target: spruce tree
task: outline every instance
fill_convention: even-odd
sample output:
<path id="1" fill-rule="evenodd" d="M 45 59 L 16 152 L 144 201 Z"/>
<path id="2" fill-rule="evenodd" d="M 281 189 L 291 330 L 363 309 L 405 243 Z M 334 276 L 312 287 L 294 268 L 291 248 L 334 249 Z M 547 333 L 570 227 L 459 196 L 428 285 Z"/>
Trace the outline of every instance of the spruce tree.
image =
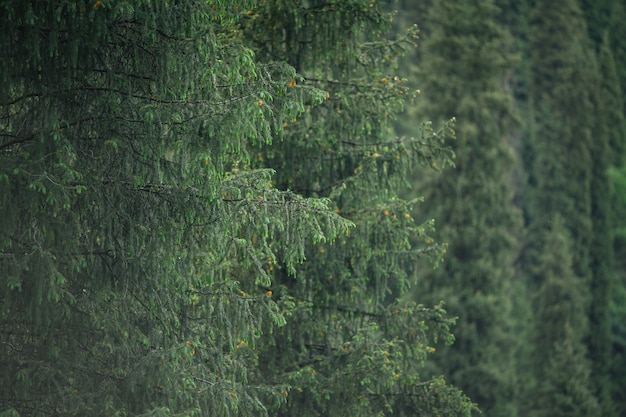
<path id="1" fill-rule="evenodd" d="M 626 97 L 626 27 L 622 24 L 626 16 L 626 5 L 621 1 L 615 1 L 611 13 L 611 18 L 609 22 L 609 35 L 612 54 L 615 62 L 616 70 L 621 88 L 622 94 L 622 106 L 624 106 L 624 97 Z"/>
<path id="2" fill-rule="evenodd" d="M 609 375 L 611 363 L 610 353 L 611 340 L 610 298 L 615 288 L 614 269 L 613 236 L 609 174 L 611 165 L 623 159 L 625 140 L 624 121 L 620 88 L 611 51 L 607 31 L 605 33 L 598 57 L 599 69 L 601 78 L 600 88 L 595 91 L 595 104 L 597 120 L 592 148 L 593 164 L 591 191 L 591 210 L 593 234 L 590 250 L 591 271 L 592 275 L 591 288 L 591 303 L 589 312 L 590 330 L 588 345 L 592 366 L 592 384 L 603 409 L 602 416 L 615 415 L 609 391 L 611 382 Z"/>
<path id="3" fill-rule="evenodd" d="M 261 260 L 276 257 L 277 245 L 285 264 L 302 262 L 304 246 L 313 240 L 331 239 L 350 228 L 350 222 L 334 214 L 324 199 L 299 199 L 292 193 L 271 187 L 271 170 L 249 170 L 250 149 L 273 140 L 274 125 L 297 116 L 304 100 L 322 100 L 324 93 L 313 89 L 270 109 L 263 102 L 295 76 L 289 66 L 255 63 L 252 51 L 237 39 L 237 11 L 190 0 L 176 5 L 160 1 L 137 3 L 61 3 L 7 1 L 0 6 L 3 26 L 0 93 L 2 99 L 1 186 L 2 235 L 0 240 L 2 301 L 0 328 L 2 340 L 0 410 L 25 415 L 142 415 L 147 414 L 260 415 L 275 403 L 284 402 L 285 382 L 252 386 L 246 381 L 255 364 L 239 352 L 241 345 L 252 345 L 259 334 L 285 322 L 284 314 L 257 285 L 270 282 Z"/>
<path id="4" fill-rule="evenodd" d="M 623 166 L 619 168 L 613 168 L 609 172 L 611 191 L 611 202 L 613 218 L 612 224 L 614 236 L 615 266 L 615 282 L 610 298 L 611 334 L 611 346 L 610 359 L 611 395 L 617 415 L 623 415 L 626 411 L 626 402 L 623 397 L 623 392 L 622 388 L 626 382 L 626 281 L 624 272 L 626 268 L 626 228 L 626 170 Z"/>
<path id="5" fill-rule="evenodd" d="M 443 247 L 433 243 L 431 223 L 420 218 L 419 200 L 414 196 L 404 199 L 398 195 L 407 187 L 406 176 L 416 165 L 445 164 L 450 153 L 442 143 L 451 132 L 448 126 L 437 132 L 424 124 L 416 137 L 396 138 L 391 124 L 414 93 L 409 87 L 409 81 L 397 73 L 397 57 L 415 46 L 417 30 L 409 25 L 398 38 L 389 37 L 391 18 L 383 4 L 362 1 L 320 2 L 294 7 L 291 2 L 271 1 L 256 9 L 247 29 L 252 33 L 260 33 L 262 28 L 273 28 L 253 41 L 256 55 L 270 61 L 285 59 L 296 67 L 298 76 L 291 85 L 293 90 L 319 88 L 328 92 L 327 101 L 284 125 L 284 140 L 262 150 L 257 159 L 259 166 L 277 169 L 276 184 L 278 188 L 296 190 L 303 195 L 329 197 L 338 213 L 354 222 L 356 227 L 331 246 L 322 245 L 305 252 L 308 262 L 296 268 L 292 276 L 282 264 L 273 264 L 275 293 L 280 301 L 292 305 L 294 320 L 262 339 L 267 347 L 259 357 L 264 371 L 272 379 L 287 378 L 292 385 L 287 406 L 281 415 L 393 415 L 438 414 L 467 415 L 473 409 L 457 390 L 446 385 L 443 378 L 421 379 L 426 355 L 434 352 L 433 339 L 449 339 L 451 321 L 444 319 L 445 310 L 438 305 L 423 306 L 402 298 L 413 284 L 413 274 L 420 259 L 429 254 L 440 256 Z M 431 344 L 415 343 L 430 340 Z"/>
<path id="6" fill-rule="evenodd" d="M 586 330 L 580 327 L 586 320 L 586 311 L 580 307 L 584 304 L 584 286 L 582 281 L 573 273 L 571 243 L 562 218 L 557 213 L 547 224 L 547 229 L 542 232 L 541 243 L 546 250 L 539 257 L 536 268 L 542 275 L 542 281 L 538 290 L 533 297 L 534 323 L 533 360 L 537 384 L 531 391 L 528 402 L 528 415 L 537 416 L 593 416 L 602 415 L 591 387 L 591 367 L 580 334 Z"/>
<path id="7" fill-rule="evenodd" d="M 584 296 L 574 298 L 556 290 L 549 301 L 539 296 L 535 307 L 537 327 L 547 326 L 537 331 L 543 336 L 535 340 L 535 350 L 558 346 L 582 358 L 588 358 L 589 350 L 585 343 L 589 335 L 590 287 L 595 282 L 592 261 L 596 255 L 591 253 L 593 220 L 591 214 L 598 213 L 600 222 L 605 214 L 600 206 L 592 206 L 592 185 L 597 186 L 603 180 L 594 177 L 601 168 L 593 164 L 608 163 L 599 155 L 592 155 L 595 150 L 603 155 L 606 139 L 603 132 L 595 132 L 592 127 L 597 123 L 594 113 L 597 98 L 593 88 L 598 82 L 597 64 L 582 13 L 576 1 L 563 0 L 558 2 L 539 1 L 535 4 L 530 21 L 530 52 L 532 80 L 530 90 L 533 130 L 530 142 L 532 149 L 532 189 L 529 207 L 529 228 L 525 269 L 530 276 L 529 287 L 541 291 L 548 291 L 552 274 L 551 265 L 562 264 L 561 260 L 545 261 L 546 256 L 556 256 L 564 250 L 571 256 L 572 269 L 568 284 L 560 285 L 575 288 Z M 583 363 L 560 370 L 560 380 L 575 379 L 580 386 L 575 390 L 569 390 L 541 370 L 546 362 L 533 358 L 537 363 L 535 375 L 540 392 L 550 392 L 561 399 L 557 402 L 533 402 L 539 398 L 535 390 L 530 391 L 530 401 L 537 413 L 555 414 L 568 412 L 563 404 L 580 401 L 587 405 L 596 402 L 596 392 L 587 378 L 579 378 L 583 374 L 591 374 L 593 364 L 584 362 L 589 369 L 578 369 Z M 580 311 L 585 314 L 565 314 L 559 324 L 559 316 L 550 321 L 543 318 L 542 308 L 568 311 Z M 565 249 L 556 250 L 550 234 L 564 233 L 569 242 Z M 580 405 L 580 415 L 597 415 L 593 407 Z M 566 332 L 551 331 L 549 326 L 574 329 Z M 570 275 L 569 270 L 556 275 Z M 581 398 L 576 392 L 588 393 Z"/>
<path id="8" fill-rule="evenodd" d="M 532 163 L 535 181 L 531 207 L 532 224 L 541 229 L 551 213 L 559 213 L 563 216 L 567 230 L 572 232 L 574 258 L 574 272 L 586 282 L 590 283 L 589 245 L 591 238 L 591 209 L 590 192 L 592 173 L 591 145 L 592 141 L 593 108 L 594 104 L 591 89 L 593 82 L 597 80 L 595 58 L 586 41 L 586 29 L 580 10 L 575 1 L 563 1 L 557 5 L 545 2 L 538 2 L 533 11 L 531 23 L 531 47 L 532 77 L 531 92 L 535 129 L 534 135 L 531 139 L 534 157 Z"/>
<path id="9" fill-rule="evenodd" d="M 587 28 L 589 37 L 596 49 L 599 49 L 603 41 L 604 34 L 609 26 L 615 4 L 620 0 L 581 0 L 580 4 L 581 10 L 583 13 Z"/>
<path id="10" fill-rule="evenodd" d="M 449 153 L 441 143 L 448 131 L 432 132 L 425 126 L 421 137 L 400 141 L 388 135 L 388 122 L 410 94 L 403 80 L 391 72 L 397 54 L 413 42 L 413 28 L 403 39 L 384 38 L 389 18 L 375 2 L 224 2 L 147 0 L 134 2 L 48 2 L 13 0 L 0 3 L 0 158 L 0 415 L 143 415 L 260 416 L 349 412 L 371 417 L 396 410 L 407 415 L 469 415 L 474 407 L 462 393 L 439 378 L 427 379 L 420 372 L 436 338 L 449 339 L 451 320 L 442 308 L 386 299 L 390 285 L 405 289 L 415 259 L 430 255 L 437 261 L 442 246 L 429 245 L 430 224 L 415 221 L 414 202 L 397 199 L 394 192 L 409 168 L 419 161 L 444 163 Z M 408 247 L 418 237 L 424 244 Z"/>
<path id="11" fill-rule="evenodd" d="M 624 274 L 624 227 L 622 219 L 624 212 L 623 196 L 624 172 L 624 151 L 625 143 L 623 133 L 620 138 L 618 126 L 621 124 L 623 131 L 625 113 L 624 100 L 626 89 L 626 45 L 624 41 L 626 37 L 626 32 L 622 23 L 626 15 L 626 9 L 623 1 L 614 1 L 608 33 L 611 55 L 615 64 L 615 71 L 619 83 L 615 83 L 607 80 L 612 88 L 619 84 L 618 95 L 612 95 L 605 100 L 611 127 L 609 140 L 613 157 L 611 162 L 615 165 L 610 172 L 612 211 L 612 230 L 614 234 L 615 268 L 614 272 L 615 276 L 614 286 L 611 292 L 610 302 L 611 314 L 611 364 L 610 369 L 612 398 L 618 415 L 626 414 L 626 405 L 622 393 L 624 369 L 626 354 L 626 329 L 623 323 L 625 315 L 623 306 L 626 292 L 626 283 L 623 278 Z"/>
<path id="12" fill-rule="evenodd" d="M 420 286 L 415 291 L 416 297 L 445 301 L 449 311 L 458 318 L 454 345 L 436 358 L 437 372 L 450 376 L 450 380 L 465 390 L 487 416 L 516 416 L 514 401 L 515 380 L 511 310 L 513 263 L 517 250 L 517 237 L 521 224 L 520 214 L 512 205 L 511 175 L 515 160 L 508 139 L 515 122 L 511 92 L 505 81 L 513 65 L 508 34 L 496 22 L 499 12 L 492 1 L 458 1 L 434 2 L 428 14 L 430 33 L 423 42 L 420 86 L 427 97 L 418 108 L 434 120 L 441 120 L 448 114 L 456 117 L 456 139 L 452 144 L 455 154 L 455 168 L 436 178 L 425 175 L 416 181 L 425 192 L 427 212 L 439 223 L 438 235 L 449 245 L 444 262 L 436 272 L 419 277 Z"/>

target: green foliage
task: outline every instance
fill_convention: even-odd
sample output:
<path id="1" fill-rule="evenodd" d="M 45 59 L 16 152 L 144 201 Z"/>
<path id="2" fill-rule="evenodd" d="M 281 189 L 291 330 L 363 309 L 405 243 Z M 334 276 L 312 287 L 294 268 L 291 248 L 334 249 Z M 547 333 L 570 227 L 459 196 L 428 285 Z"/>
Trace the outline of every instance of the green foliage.
<path id="1" fill-rule="evenodd" d="M 288 87 L 296 90 L 318 88 L 328 92 L 325 101 L 284 125 L 284 141 L 264 148 L 257 158 L 258 165 L 277 170 L 276 186 L 310 196 L 327 196 L 334 202 L 335 211 L 353 222 L 356 227 L 338 238 L 334 246 L 320 245 L 306 253 L 307 262 L 298 267 L 295 281 L 280 264 L 274 264 L 273 296 L 292 308 L 287 325 L 261 339 L 268 347 L 259 358 L 271 379 L 288 378 L 292 387 L 284 415 L 413 415 L 417 409 L 426 414 L 468 415 L 473 408 L 458 390 L 445 385 L 441 379 L 425 380 L 420 371 L 435 339 L 449 339 L 452 321 L 444 317 L 445 310 L 439 306 L 429 308 L 399 299 L 412 285 L 411 273 L 421 257 L 430 256 L 437 263 L 445 247 L 433 243 L 431 222 L 414 221 L 417 199 L 402 200 L 397 193 L 407 186 L 406 177 L 417 165 L 450 164 L 451 153 L 443 144 L 453 132 L 451 122 L 436 130 L 424 123 L 416 138 L 394 138 L 389 126 L 408 99 L 416 98 L 406 80 L 396 74 L 397 55 L 414 46 L 416 32 L 413 27 L 396 39 L 385 38 L 391 18 L 379 4 L 356 1 L 295 7 L 276 1 L 255 9 L 246 31 L 266 34 L 254 40 L 255 55 L 271 60 L 285 59 L 298 69 L 298 76 Z"/>
<path id="2" fill-rule="evenodd" d="M 584 304 L 583 284 L 573 272 L 573 261 L 571 257 L 570 240 L 564 228 L 563 218 L 555 216 L 540 238 L 546 250 L 536 266 L 536 272 L 542 274 L 542 282 L 539 289 L 532 299 L 535 316 L 534 363 L 537 382 L 529 397 L 529 415 L 538 416 L 594 416 L 600 414 L 600 407 L 590 386 L 591 366 L 587 357 L 583 338 L 587 330 L 579 327 L 586 321 L 585 311 L 579 307 Z"/>
<path id="3" fill-rule="evenodd" d="M 615 288 L 613 243 L 614 239 L 611 227 L 612 220 L 609 177 L 607 165 L 620 163 L 624 153 L 624 117 L 621 105 L 620 90 L 614 63 L 609 45 L 608 33 L 605 34 L 598 56 L 599 71 L 602 80 L 601 87 L 596 93 L 596 101 L 598 128 L 592 149 L 593 163 L 591 190 L 591 207 L 592 225 L 594 232 L 590 247 L 590 263 L 592 275 L 591 290 L 591 303 L 589 312 L 590 328 L 588 343 L 592 366 L 591 376 L 596 395 L 603 407 L 603 416 L 615 415 L 609 392 L 609 370 L 611 366 L 610 352 L 611 348 L 610 298 Z"/>
<path id="4" fill-rule="evenodd" d="M 533 153 L 532 170 L 533 174 L 529 208 L 531 236 L 536 234 L 546 227 L 545 223 L 553 213 L 561 213 L 573 240 L 574 272 L 587 283 L 591 281 L 590 272 L 589 244 L 591 240 L 591 185 L 593 169 L 592 146 L 594 135 L 590 127 L 593 122 L 594 99 L 592 86 L 597 78 L 595 59 L 586 40 L 586 30 L 580 10 L 574 2 L 565 2 L 563 7 L 557 7 L 551 3 L 538 2 L 531 17 L 531 63 L 532 77 L 531 94 L 534 131 L 530 139 Z M 528 243 L 529 265 L 535 263 L 533 256 L 545 250 L 535 244 L 537 240 L 533 239 Z"/>
<path id="5" fill-rule="evenodd" d="M 597 1 L 585 0 L 581 0 L 580 5 L 581 9 L 584 14 L 590 40 L 594 43 L 594 45 L 598 50 L 602 43 L 604 35 L 609 26 L 614 6 L 614 4 L 618 2 L 614 0 L 601 0 Z"/>
<path id="6" fill-rule="evenodd" d="M 624 108 L 617 68 L 613 53 L 611 49 L 609 33 L 605 32 L 598 56 L 598 61 L 601 78 L 601 88 L 597 106 L 599 110 L 598 116 L 601 121 L 601 129 L 605 130 L 607 137 L 605 145 L 600 140 L 600 155 L 604 161 L 608 161 L 613 165 L 618 167 L 622 165 L 624 156 L 626 149 L 626 126 L 624 116 Z M 602 165 L 597 168 L 602 170 L 602 174 L 606 175 L 606 166 Z M 608 156 L 603 153 L 608 152 Z"/>
<path id="7" fill-rule="evenodd" d="M 623 167 L 609 169 L 609 175 L 611 188 L 610 192 L 612 216 L 612 231 L 614 235 L 615 265 L 615 279 L 609 300 L 610 316 L 609 322 L 611 327 L 611 350 L 610 355 L 611 365 L 609 371 L 611 383 L 611 394 L 619 416 L 626 408 L 621 395 L 621 388 L 625 382 L 624 376 L 626 371 L 624 358 L 626 353 L 626 314 L 626 283 L 623 272 L 625 267 L 623 260 L 625 259 L 624 252 L 626 245 L 626 224 L 624 224 L 626 205 L 626 177 Z"/>
<path id="8" fill-rule="evenodd" d="M 398 38 L 385 38 L 391 18 L 377 2 L 169 2 L 157 0 L 130 2 L 27 2 L 14 0 L 0 3 L 0 23 L 9 36 L 1 37 L 0 74 L 0 298 L 0 412 L 7 415 L 143 415 L 147 416 L 196 415 L 228 416 L 344 414 L 359 415 L 469 415 L 475 408 L 462 393 L 439 378 L 425 378 L 420 371 L 436 340 L 450 341 L 452 321 L 440 305 L 428 307 L 390 297 L 391 291 L 407 292 L 418 258 L 427 257 L 438 263 L 445 247 L 433 243 L 431 221 L 414 220 L 417 200 L 396 197 L 407 173 L 418 163 L 445 165 L 452 157 L 444 144 L 452 129 L 450 124 L 435 132 L 427 123 L 416 138 L 393 138 L 389 124 L 412 96 L 406 80 L 394 74 L 397 55 L 415 42 L 415 28 Z"/>
<path id="9" fill-rule="evenodd" d="M 588 246 L 591 236 L 590 203 L 590 187 L 592 164 L 591 154 L 593 110 L 592 86 L 597 77 L 595 59 L 586 42 L 586 30 L 580 10 L 574 2 L 566 1 L 562 7 L 546 2 L 539 2 L 533 10 L 531 39 L 532 81 L 531 94 L 533 100 L 536 130 L 533 146 L 535 158 L 533 169 L 537 179 L 536 192 L 533 201 L 535 213 L 562 213 L 574 240 L 574 270 L 581 278 L 590 279 Z"/>
<path id="10" fill-rule="evenodd" d="M 513 355 L 515 342 L 510 331 L 514 325 L 511 317 L 512 295 L 509 291 L 521 222 L 520 212 L 512 206 L 511 179 L 516 160 L 507 139 L 515 125 L 511 93 L 502 86 L 514 63 L 514 57 L 507 52 L 511 39 L 507 33 L 496 21 L 499 11 L 492 1 L 449 1 L 435 3 L 429 11 L 428 18 L 431 35 L 424 41 L 420 71 L 423 89 L 427 98 L 417 109 L 435 120 L 442 120 L 448 113 L 456 116 L 456 140 L 450 143 L 455 153 L 455 169 L 442 176 L 434 177 L 426 174 L 414 181 L 425 194 L 427 212 L 441 225 L 438 235 L 449 244 L 443 265 L 436 271 L 420 275 L 415 297 L 432 301 L 444 299 L 451 314 L 459 317 L 459 324 L 455 332 L 455 344 L 436 359 L 436 371 L 449 375 L 454 384 L 462 387 L 487 415 L 515 416 L 513 400 L 515 377 Z"/>
<path id="11" fill-rule="evenodd" d="M 548 2 L 539 1 L 535 4 L 531 17 L 530 53 L 532 74 L 531 95 L 535 130 L 531 138 L 533 153 L 533 192 L 529 211 L 530 229 L 526 270 L 530 277 L 529 285 L 539 290 L 534 308 L 538 330 L 533 349 L 544 354 L 544 360 L 537 352 L 534 361 L 555 366 L 577 363 L 559 370 L 537 368 L 534 372 L 539 384 L 528 393 L 537 415 L 610 415 L 611 406 L 607 396 L 608 332 L 607 298 L 610 290 L 611 234 L 608 225 L 609 219 L 607 170 L 611 162 L 609 143 L 619 146 L 620 139 L 609 139 L 610 134 L 619 135 L 620 125 L 609 125 L 621 117 L 609 110 L 609 102 L 615 102 L 615 77 L 611 77 L 611 63 L 605 46 L 601 54 L 599 66 L 587 33 L 585 19 L 576 1 Z M 559 233 L 567 243 L 554 241 Z M 569 358 L 554 358 L 554 351 Z"/>
<path id="12" fill-rule="evenodd" d="M 595 416 L 600 415 L 600 408 L 592 394 L 584 384 L 589 378 L 589 365 L 581 351 L 574 348 L 570 339 L 566 338 L 549 348 L 554 352 L 546 366 L 548 371 L 544 380 L 540 381 L 536 396 L 537 410 L 528 414 L 536 417 L 545 416 Z M 571 334 L 575 331 L 568 327 L 568 333 Z"/>

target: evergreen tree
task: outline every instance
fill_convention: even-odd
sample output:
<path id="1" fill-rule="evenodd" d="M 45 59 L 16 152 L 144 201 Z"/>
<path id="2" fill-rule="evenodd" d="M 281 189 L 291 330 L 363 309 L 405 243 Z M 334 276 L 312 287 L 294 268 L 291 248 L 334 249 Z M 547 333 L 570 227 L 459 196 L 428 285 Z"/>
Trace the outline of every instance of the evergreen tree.
<path id="1" fill-rule="evenodd" d="M 356 225 L 349 235 L 339 237 L 335 246 L 320 246 L 306 252 L 308 262 L 296 268 L 295 278 L 281 265 L 273 265 L 275 293 L 285 302 L 294 303 L 293 321 L 262 340 L 268 346 L 258 358 L 270 379 L 287 378 L 294 387 L 282 415 L 364 415 L 467 414 L 473 408 L 440 378 L 419 380 L 426 355 L 434 350 L 430 345 L 415 342 L 449 335 L 449 321 L 443 320 L 444 311 L 439 305 L 427 308 L 401 298 L 412 285 L 412 274 L 420 257 L 429 253 L 440 254 L 442 248 L 432 242 L 430 222 L 416 221 L 415 197 L 404 200 L 397 195 L 407 186 L 405 177 L 417 164 L 445 163 L 450 154 L 441 143 L 450 132 L 448 128 L 436 133 L 425 124 L 416 138 L 397 138 L 392 134 L 391 123 L 412 93 L 408 87 L 408 81 L 397 74 L 397 57 L 415 46 L 416 29 L 412 27 L 397 39 L 385 36 L 391 28 L 391 17 L 382 5 L 364 1 L 322 2 L 294 7 L 291 2 L 272 1 L 256 9 L 247 30 L 257 34 L 269 26 L 272 30 L 254 38 L 254 52 L 265 61 L 285 59 L 297 68 L 299 78 L 291 86 L 295 89 L 321 88 L 329 93 L 327 101 L 285 125 L 285 140 L 264 149 L 257 159 L 260 165 L 277 169 L 276 183 L 278 188 L 295 190 L 306 196 L 323 196 L 331 198 L 336 211 Z"/>
<path id="2" fill-rule="evenodd" d="M 624 272 L 626 268 L 624 261 L 626 257 L 626 202 L 626 173 L 623 165 L 620 169 L 614 168 L 609 171 L 613 220 L 612 224 L 614 236 L 615 266 L 614 272 L 616 277 L 610 299 L 611 333 L 610 372 L 611 382 L 611 395 L 617 415 L 623 415 L 626 411 L 626 402 L 623 397 L 623 387 L 626 381 L 626 281 Z"/>
<path id="3" fill-rule="evenodd" d="M 604 161 L 612 166 L 619 167 L 623 165 L 626 152 L 626 126 L 622 93 L 621 83 L 619 79 L 617 66 L 611 46 L 610 33 L 605 31 L 602 44 L 599 52 L 598 59 L 601 80 L 597 105 L 598 109 L 598 114 L 600 121 L 599 125 L 607 137 L 604 152 L 609 152 L 608 157 L 602 153 Z M 605 176 L 607 170 L 605 165 L 602 168 Z M 604 196 L 608 193 L 604 192 Z"/>
<path id="4" fill-rule="evenodd" d="M 596 49 L 599 49 L 603 42 L 604 34 L 610 24 L 611 16 L 615 3 L 619 2 L 619 0 L 581 0 L 580 4 L 581 10 L 583 13 L 587 28 L 589 37 Z"/>
<path id="5" fill-rule="evenodd" d="M 590 387 L 590 377 L 591 365 L 586 355 L 586 350 L 580 335 L 586 330 L 579 327 L 586 320 L 586 311 L 580 307 L 584 305 L 583 282 L 573 273 L 570 243 L 563 221 L 559 215 L 555 215 L 541 235 L 541 245 L 546 249 L 539 258 L 536 267 L 537 273 L 542 274 L 542 281 L 539 289 L 532 299 L 535 315 L 535 324 L 533 361 L 538 383 L 529 398 L 529 416 L 600 416 L 600 408 Z"/>
<path id="6" fill-rule="evenodd" d="M 398 410 L 399 415 L 469 415 L 474 407 L 463 394 L 440 379 L 424 379 L 421 368 L 436 339 L 449 339 L 451 321 L 440 306 L 428 307 L 386 298 L 390 287 L 406 289 L 415 259 L 431 254 L 436 261 L 443 248 L 430 243 L 430 223 L 414 222 L 413 202 L 395 198 L 404 174 L 417 162 L 444 164 L 449 152 L 440 143 L 449 131 L 433 132 L 425 124 L 422 137 L 402 141 L 389 136 L 388 123 L 409 95 L 405 82 L 391 73 L 397 54 L 412 41 L 413 30 L 403 39 L 385 39 L 389 18 L 375 2 L 224 2 L 143 0 L 135 2 L 51 2 L 11 0 L 0 3 L 0 21 L 5 32 L 0 38 L 0 287 L 0 415 L 67 415 L 191 415 L 228 416 L 346 414 L 372 416 Z M 416 237 L 425 243 L 410 247 Z"/>
<path id="7" fill-rule="evenodd" d="M 253 363 L 235 349 L 243 343 L 252 345 L 257 335 L 285 322 L 283 314 L 258 286 L 270 280 L 260 261 L 277 256 L 274 244 L 284 248 L 280 255 L 287 264 L 299 263 L 306 242 L 333 238 L 351 224 L 330 211 L 326 200 L 302 199 L 271 187 L 271 170 L 235 169 L 238 160 L 244 166 L 254 145 L 272 141 L 275 124 L 298 115 L 298 104 L 308 99 L 320 101 L 324 94 L 319 90 L 283 101 L 271 114 L 262 101 L 292 79 L 295 73 L 288 66 L 255 63 L 252 52 L 237 39 L 235 10 L 213 9 L 202 2 L 184 2 L 175 5 L 159 1 L 129 4 L 21 2 L 2 2 L 2 25 L 8 36 L 2 36 L 2 177 L 2 261 L 2 389 L 0 411 L 15 410 L 24 415 L 83 415 L 199 413 L 216 415 L 264 413 L 270 404 L 284 400 L 285 383 L 253 386 L 245 382 Z M 297 229 L 289 217 L 298 218 Z"/>
<path id="8" fill-rule="evenodd" d="M 625 142 L 624 120 L 621 105 L 620 88 L 609 44 L 608 33 L 606 33 L 599 53 L 598 60 L 601 79 L 599 88 L 595 93 L 597 122 L 592 147 L 593 166 L 591 188 L 591 210 L 593 234 L 590 250 L 590 256 L 592 277 L 591 286 L 591 303 L 589 312 L 590 328 L 588 344 L 592 366 L 592 384 L 603 408 L 602 416 L 615 415 L 609 392 L 610 381 L 609 374 L 611 360 L 610 355 L 611 334 L 610 297 L 614 288 L 614 265 L 612 219 L 608 171 L 612 163 L 619 162 L 623 157 Z"/>
<path id="9" fill-rule="evenodd" d="M 589 335 L 589 309 L 594 295 L 589 296 L 591 284 L 600 284 L 593 275 L 603 269 L 601 255 L 591 252 L 593 223 L 592 214 L 599 214 L 598 222 L 606 221 L 604 208 L 599 205 L 592 205 L 592 184 L 599 187 L 603 178 L 593 176 L 609 163 L 605 160 L 606 132 L 591 130 L 597 122 L 594 113 L 597 97 L 594 90 L 599 80 L 595 58 L 581 11 L 576 1 L 565 0 L 557 2 L 537 1 L 531 15 L 530 54 L 532 79 L 530 92 L 534 130 L 531 137 L 533 186 L 529 208 L 529 228 L 525 269 L 530 276 L 529 287 L 551 292 L 551 275 L 569 276 L 570 272 L 551 272 L 555 265 L 563 263 L 563 259 L 545 260 L 546 255 L 557 257 L 563 250 L 571 256 L 572 271 L 567 283 L 558 284 L 559 288 L 567 286 L 576 289 L 585 297 L 572 297 L 555 290 L 550 299 L 539 296 L 535 308 L 537 326 L 546 328 L 537 330 L 540 336 L 534 342 L 536 351 L 556 346 L 581 358 L 587 358 L 589 352 L 585 344 Z M 590 379 L 579 376 L 592 373 L 592 363 L 584 362 L 585 369 L 570 367 L 561 370 L 557 381 L 541 370 L 544 362 L 535 356 L 537 384 L 541 393 L 549 392 L 560 401 L 540 401 L 536 390 L 530 390 L 530 400 L 536 413 L 550 415 L 568 413 L 565 403 L 578 403 L 580 415 L 597 415 L 598 411 L 590 405 L 596 401 Z M 550 234 L 564 233 L 568 242 L 565 249 L 556 250 Z M 543 317 L 543 308 L 569 312 L 576 310 L 584 313 L 557 315 L 550 321 Z M 580 385 L 574 390 L 565 387 L 561 382 L 569 379 Z M 554 326 L 564 329 L 571 328 L 575 331 L 555 331 Z M 595 296 L 606 290 L 606 286 L 596 292 Z M 589 393 L 580 397 L 579 392 Z M 594 258 L 599 264 L 591 264 Z M 595 150 L 600 154 L 591 156 Z M 556 221 L 555 216 L 563 220 Z"/>
<path id="10" fill-rule="evenodd" d="M 445 301 L 450 312 L 459 318 L 459 325 L 455 333 L 455 344 L 436 358 L 437 369 L 433 371 L 450 375 L 451 382 L 463 388 L 488 416 L 516 416 L 514 401 L 515 380 L 511 310 L 513 263 L 517 250 L 517 237 L 521 224 L 521 216 L 512 206 L 511 174 L 515 161 L 508 139 L 514 125 L 511 91 L 505 80 L 513 65 L 508 34 L 496 23 L 499 11 L 492 1 L 459 0 L 434 3 L 428 14 L 430 37 L 425 39 L 422 50 L 421 87 L 428 98 L 418 108 L 434 120 L 440 120 L 448 114 L 457 118 L 457 139 L 453 144 L 456 168 L 445 175 L 425 181 L 424 177 L 417 181 L 425 191 L 427 213 L 438 221 L 441 239 L 449 244 L 444 263 L 436 272 L 420 277 L 420 285 L 415 293 L 417 297 Z"/>
<path id="11" fill-rule="evenodd" d="M 572 235 L 574 256 L 574 272 L 588 284 L 590 280 L 589 245 L 591 238 L 591 213 L 590 190 L 592 174 L 591 150 L 593 115 L 593 97 L 590 89 L 596 79 L 594 55 L 586 42 L 586 31 L 580 10 L 574 1 L 566 1 L 558 5 L 539 2 L 533 11 L 531 23 L 531 48 L 532 76 L 531 93 L 535 130 L 532 138 L 534 190 L 531 200 L 531 229 L 542 230 L 551 213 L 560 213 Z"/>
<path id="12" fill-rule="evenodd" d="M 615 1 L 613 5 L 608 33 L 611 55 L 615 64 L 615 71 L 619 83 L 611 82 L 613 74 L 609 72 L 609 84 L 613 89 L 618 83 L 619 87 L 616 95 L 607 96 L 604 102 L 608 112 L 610 131 L 609 141 L 613 157 L 611 162 L 615 165 L 610 174 L 612 210 L 612 230 L 614 234 L 615 268 L 614 273 L 616 278 L 613 284 L 610 300 L 611 316 L 611 337 L 612 341 L 610 365 L 612 399 L 615 406 L 617 415 L 624 415 L 626 411 L 626 403 L 621 392 L 625 382 L 623 377 L 626 364 L 626 330 L 624 326 L 625 318 L 623 306 L 626 292 L 626 283 L 623 278 L 624 274 L 624 265 L 621 261 L 624 257 L 623 201 L 622 200 L 624 153 L 626 145 L 624 138 L 624 120 L 625 114 L 624 99 L 626 91 L 626 45 L 624 41 L 626 34 L 624 26 L 621 22 L 626 18 L 626 10 L 623 1 Z"/>
<path id="13" fill-rule="evenodd" d="M 616 70 L 621 88 L 622 94 L 622 109 L 624 105 L 624 97 L 626 97 L 626 27 L 622 24 L 626 16 L 626 5 L 621 1 L 615 1 L 611 13 L 611 18 L 609 22 L 609 35 L 612 54 L 615 62 Z"/>

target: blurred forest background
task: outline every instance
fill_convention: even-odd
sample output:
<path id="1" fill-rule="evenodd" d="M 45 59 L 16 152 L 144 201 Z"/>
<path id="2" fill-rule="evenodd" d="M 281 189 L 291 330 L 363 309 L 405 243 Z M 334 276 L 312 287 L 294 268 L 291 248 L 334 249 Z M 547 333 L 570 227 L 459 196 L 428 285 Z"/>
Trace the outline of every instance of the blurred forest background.
<path id="1" fill-rule="evenodd" d="M 625 70 L 623 36 L 624 3 L 619 1 L 485 1 L 419 2 L 403 1 L 401 17 L 419 25 L 423 43 L 406 68 L 414 74 L 425 98 L 408 110 L 409 118 L 401 118 L 400 132 L 411 132 L 411 121 L 418 115 L 434 121 L 453 114 L 457 119 L 455 148 L 456 168 L 440 176 L 420 175 L 412 182 L 426 198 L 427 213 L 438 221 L 439 237 L 451 245 L 442 268 L 427 274 L 418 274 L 414 297 L 422 301 L 444 299 L 451 314 L 460 317 L 455 328 L 456 344 L 432 358 L 436 368 L 480 405 L 487 416 L 538 415 L 624 415 L 625 336 L 624 221 L 624 102 Z"/>
<path id="2" fill-rule="evenodd" d="M 475 416 L 626 416 L 626 203 L 626 3 L 620 0 L 416 0 L 100 1 L 0 0 L 0 315 L 0 416 Z"/>

